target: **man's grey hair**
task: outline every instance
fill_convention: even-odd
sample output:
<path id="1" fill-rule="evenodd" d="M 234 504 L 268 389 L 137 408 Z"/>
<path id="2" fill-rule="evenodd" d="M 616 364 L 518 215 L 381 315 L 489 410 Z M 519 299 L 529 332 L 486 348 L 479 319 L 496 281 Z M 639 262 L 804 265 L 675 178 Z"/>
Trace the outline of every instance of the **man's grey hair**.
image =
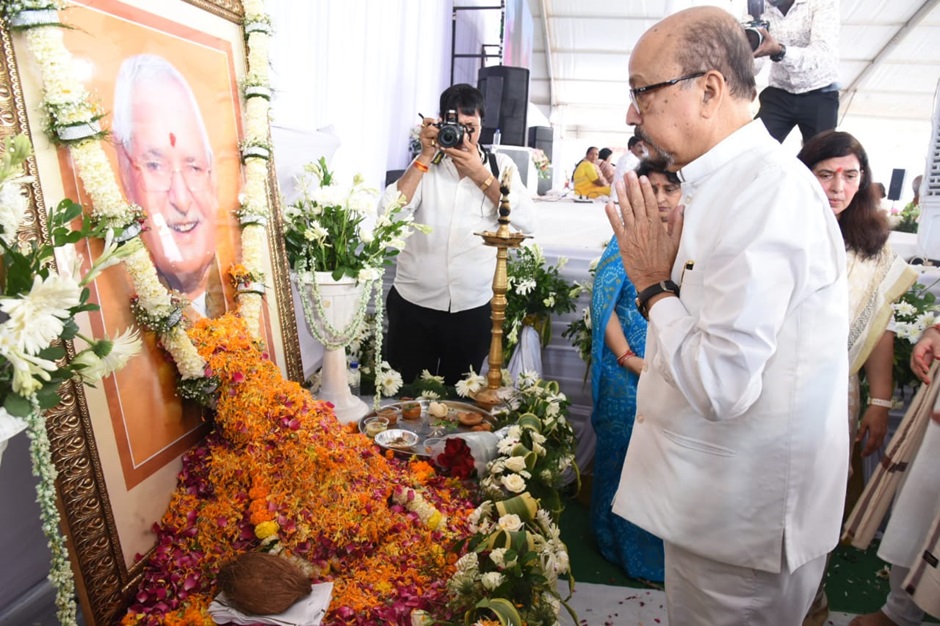
<path id="1" fill-rule="evenodd" d="M 112 119 L 112 134 L 117 144 L 123 147 L 129 154 L 134 135 L 133 120 L 133 95 L 140 84 L 174 82 L 182 88 L 192 107 L 206 152 L 208 163 L 211 168 L 213 161 L 213 153 L 208 134 L 197 100 L 185 77 L 168 61 L 162 57 L 151 54 L 140 54 L 129 57 L 123 61 L 116 78 Z"/>

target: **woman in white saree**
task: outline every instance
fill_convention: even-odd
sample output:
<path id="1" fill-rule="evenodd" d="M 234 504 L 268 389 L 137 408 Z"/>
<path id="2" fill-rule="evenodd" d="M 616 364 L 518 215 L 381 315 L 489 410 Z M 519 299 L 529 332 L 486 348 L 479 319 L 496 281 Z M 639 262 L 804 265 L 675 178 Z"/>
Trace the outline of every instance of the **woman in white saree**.
<path id="1" fill-rule="evenodd" d="M 849 295 L 849 427 L 852 440 L 865 441 L 862 456 L 867 456 L 879 449 L 885 438 L 894 389 L 892 370 L 894 355 L 894 337 L 891 305 L 903 295 L 916 280 L 917 273 L 893 251 L 887 241 L 889 232 L 885 214 L 880 209 L 866 152 L 856 138 L 846 132 L 826 131 L 807 142 L 797 156 L 816 176 L 838 221 L 845 242 Z M 821 582 L 819 591 L 803 626 L 823 624 L 828 614 L 828 602 Z M 869 388 L 868 405 L 861 412 L 860 389 L 860 373 L 863 369 Z"/>

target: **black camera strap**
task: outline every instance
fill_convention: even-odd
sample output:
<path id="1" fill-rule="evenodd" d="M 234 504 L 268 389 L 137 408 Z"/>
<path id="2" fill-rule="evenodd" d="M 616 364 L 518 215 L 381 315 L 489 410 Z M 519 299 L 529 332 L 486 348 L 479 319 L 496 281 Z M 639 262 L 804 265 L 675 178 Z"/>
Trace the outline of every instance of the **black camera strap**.
<path id="1" fill-rule="evenodd" d="M 498 180 L 500 176 L 497 163 L 496 156 L 495 154 L 489 151 L 484 149 L 489 163 L 490 168 L 494 178 Z"/>

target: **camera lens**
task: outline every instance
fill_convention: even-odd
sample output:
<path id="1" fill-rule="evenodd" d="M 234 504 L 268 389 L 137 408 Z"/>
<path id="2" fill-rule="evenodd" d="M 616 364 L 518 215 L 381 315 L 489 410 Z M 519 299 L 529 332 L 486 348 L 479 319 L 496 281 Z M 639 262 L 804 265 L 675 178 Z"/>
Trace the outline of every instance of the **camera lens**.
<path id="1" fill-rule="evenodd" d="M 759 30 L 755 28 L 745 28 L 745 34 L 749 43 L 751 50 L 754 51 L 762 44 L 763 36 Z"/>
<path id="2" fill-rule="evenodd" d="M 459 129 L 454 126 L 448 125 L 444 125 L 441 129 L 438 135 L 438 142 L 441 147 L 448 148 L 456 147 L 462 138 L 459 135 Z"/>

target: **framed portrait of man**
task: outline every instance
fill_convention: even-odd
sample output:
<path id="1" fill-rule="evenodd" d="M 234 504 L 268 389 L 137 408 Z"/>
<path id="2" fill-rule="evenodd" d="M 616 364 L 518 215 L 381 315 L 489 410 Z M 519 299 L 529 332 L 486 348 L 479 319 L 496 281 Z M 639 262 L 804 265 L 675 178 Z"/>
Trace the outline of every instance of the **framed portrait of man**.
<path id="1" fill-rule="evenodd" d="M 239 81 L 245 77 L 247 62 L 241 0 L 74 0 L 62 14 L 64 44 L 73 59 L 72 70 L 98 103 L 107 137 L 100 143 L 126 200 L 140 206 L 146 215 L 141 236 L 160 281 L 186 304 L 184 315 L 191 320 L 235 310 L 236 294 L 227 272 L 240 258 L 241 227 L 234 213 L 244 186 L 239 144 L 244 138 Z M 153 548 L 152 525 L 161 518 L 177 480 L 183 454 L 208 432 L 201 407 L 177 396 L 177 368 L 154 334 L 144 331 L 144 349 L 126 367 L 94 388 L 73 387 L 49 421 L 54 457 L 60 469 L 60 494 L 87 621 L 111 624 L 143 569 L 137 559 Z M 54 147 L 43 134 L 42 85 L 34 60 L 30 58 L 23 36 L 0 29 L 3 59 L 0 74 L 0 134 L 29 133 L 36 152 L 28 167 L 36 177 L 31 197 L 37 233 L 44 222 L 40 208 L 68 196 L 91 211 L 92 207 L 67 147 Z M 277 202 L 276 180 L 269 168 L 267 195 L 273 213 L 268 224 L 267 289 L 262 308 L 261 334 L 270 356 L 288 378 L 299 379 L 302 374 Z M 80 323 L 94 337 L 112 336 L 136 324 L 129 302 L 135 297 L 133 284 L 122 265 L 105 270 L 90 286 L 92 300 L 101 306 Z M 87 240 L 77 246 L 87 262 L 101 253 L 101 240 Z"/>

